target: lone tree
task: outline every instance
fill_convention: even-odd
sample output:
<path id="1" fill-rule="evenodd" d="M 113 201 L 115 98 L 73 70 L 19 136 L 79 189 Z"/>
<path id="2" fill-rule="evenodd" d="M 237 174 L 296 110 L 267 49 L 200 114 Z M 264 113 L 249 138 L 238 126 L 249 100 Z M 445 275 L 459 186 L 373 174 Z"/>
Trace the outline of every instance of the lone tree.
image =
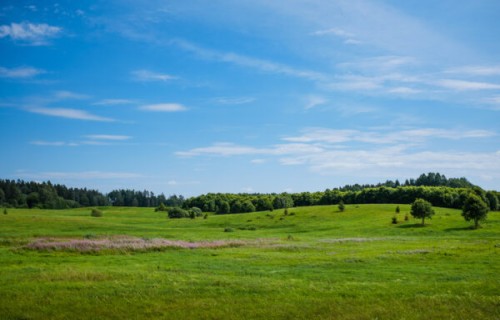
<path id="1" fill-rule="evenodd" d="M 340 212 L 343 212 L 345 210 L 345 206 L 343 201 L 341 200 L 338 205 L 338 208 Z"/>
<path id="2" fill-rule="evenodd" d="M 427 201 L 419 198 L 414 201 L 411 206 L 411 210 L 410 212 L 413 217 L 422 219 L 422 225 L 425 225 L 425 218 L 432 218 L 432 217 L 435 213 L 430 202 Z"/>
<path id="3" fill-rule="evenodd" d="M 474 227 L 476 230 L 479 226 L 479 220 L 485 220 L 487 216 L 489 210 L 489 206 L 477 195 L 473 193 L 470 193 L 465 200 L 463 208 L 462 215 L 466 221 L 474 220 Z"/>

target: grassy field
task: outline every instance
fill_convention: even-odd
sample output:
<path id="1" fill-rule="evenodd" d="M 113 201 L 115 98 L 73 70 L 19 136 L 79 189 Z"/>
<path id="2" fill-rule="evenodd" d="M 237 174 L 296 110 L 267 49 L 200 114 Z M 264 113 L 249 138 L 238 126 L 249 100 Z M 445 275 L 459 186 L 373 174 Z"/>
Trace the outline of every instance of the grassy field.
<path id="1" fill-rule="evenodd" d="M 246 214 L 175 220 L 167 219 L 165 213 L 155 213 L 151 208 L 102 208 L 104 217 L 90 217 L 90 208 L 70 210 L 9 210 L 7 215 L 0 214 L 0 319 L 332 319 L 500 319 L 500 212 L 491 212 L 480 230 L 471 230 L 457 210 L 436 208 L 436 215 L 422 228 L 415 219 L 403 220 L 410 207 L 402 204 L 397 225 L 391 224 L 396 205 L 348 205 L 342 214 L 335 206 L 292 208 L 285 217 L 282 210 Z M 152 245 L 159 238 L 171 240 L 173 244 L 142 248 L 125 245 L 117 248 L 103 247 L 81 252 L 79 248 L 65 249 L 57 245 L 73 241 L 116 244 L 123 240 Z M 36 241 L 54 244 L 54 248 L 36 249 Z M 196 248 L 182 248 L 186 241 Z"/>

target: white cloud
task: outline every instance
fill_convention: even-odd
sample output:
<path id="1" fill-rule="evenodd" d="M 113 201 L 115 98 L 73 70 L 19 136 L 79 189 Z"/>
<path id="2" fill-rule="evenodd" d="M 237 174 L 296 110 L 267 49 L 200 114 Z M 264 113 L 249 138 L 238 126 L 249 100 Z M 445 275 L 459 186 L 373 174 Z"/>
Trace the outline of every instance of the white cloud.
<path id="1" fill-rule="evenodd" d="M 498 65 L 494 65 L 490 66 L 466 66 L 453 68 L 446 70 L 446 73 L 459 74 L 463 75 L 476 76 L 493 76 L 500 75 L 500 66 Z"/>
<path id="2" fill-rule="evenodd" d="M 90 97 L 88 95 L 77 93 L 65 90 L 59 90 L 61 91 L 56 91 L 54 94 L 54 98 L 58 100 L 82 100 L 87 99 Z"/>
<path id="3" fill-rule="evenodd" d="M 40 146 L 51 146 L 55 147 L 72 146 L 78 146 L 78 144 L 76 143 L 71 142 L 55 141 L 46 141 L 36 140 L 38 141 L 34 141 L 30 142 L 30 144 Z"/>
<path id="4" fill-rule="evenodd" d="M 341 37 L 350 38 L 354 36 L 355 35 L 351 33 L 339 28 L 331 28 L 329 29 L 319 30 L 312 33 L 310 34 L 317 36 L 329 35 L 333 35 Z"/>
<path id="5" fill-rule="evenodd" d="M 76 109 L 60 108 L 52 108 L 39 107 L 35 108 L 30 108 L 26 110 L 33 113 L 35 113 L 50 116 L 65 118 L 72 119 L 92 121 L 110 122 L 115 121 L 114 119 L 103 117 L 89 113 L 86 111 Z"/>
<path id="6" fill-rule="evenodd" d="M 12 39 L 17 41 L 21 41 L 33 45 L 48 45 L 48 39 L 53 38 L 57 36 L 61 33 L 62 29 L 60 27 L 52 26 L 45 24 L 35 24 L 27 22 L 23 22 L 21 23 L 12 23 L 9 25 L 4 25 L 0 26 L 0 38 L 10 37 Z"/>
<path id="7" fill-rule="evenodd" d="M 163 103 L 161 104 L 156 104 L 144 105 L 140 107 L 139 108 L 139 109 L 144 111 L 161 112 L 177 112 L 189 110 L 186 107 L 181 104 L 173 103 Z"/>
<path id="8" fill-rule="evenodd" d="M 266 160 L 264 159 L 252 159 L 250 162 L 253 164 L 262 164 L 266 162 Z"/>
<path id="9" fill-rule="evenodd" d="M 243 97 L 231 98 L 225 97 L 215 98 L 214 100 L 216 103 L 226 105 L 237 105 L 250 103 L 255 101 L 256 99 L 252 97 Z"/>
<path id="10" fill-rule="evenodd" d="M 141 81 L 147 82 L 152 81 L 161 81 L 163 82 L 171 80 L 177 79 L 176 77 L 171 75 L 160 73 L 155 72 L 147 70 L 137 70 L 132 72 L 132 74 L 136 80 Z"/>
<path id="11" fill-rule="evenodd" d="M 117 141 L 123 141 L 128 140 L 132 138 L 131 136 L 119 135 L 110 135 L 100 134 L 96 134 L 94 135 L 90 135 L 84 136 L 87 138 L 93 140 L 98 140 Z"/>
<path id="12" fill-rule="evenodd" d="M 332 28 L 328 29 L 325 29 L 316 31 L 312 33 L 311 34 L 311 35 L 316 36 L 320 36 L 333 35 L 340 38 L 344 39 L 344 43 L 349 44 L 357 45 L 362 44 L 362 41 L 356 39 L 354 34 L 350 32 L 345 31 L 344 29 L 338 28 Z"/>
<path id="13" fill-rule="evenodd" d="M 305 69 L 300 69 L 271 61 L 256 58 L 242 55 L 230 52 L 222 52 L 206 49 L 184 40 L 174 40 L 172 43 L 187 51 L 193 52 L 201 58 L 209 60 L 219 61 L 233 64 L 258 70 L 267 73 L 280 74 L 314 81 L 318 81 L 326 79 L 325 75 L 321 73 Z"/>
<path id="14" fill-rule="evenodd" d="M 136 103 L 132 100 L 124 99 L 104 99 L 97 102 L 93 103 L 93 105 L 100 105 L 104 106 L 115 105 L 124 105 Z"/>
<path id="15" fill-rule="evenodd" d="M 461 80 L 447 79 L 443 79 L 436 82 L 435 84 L 438 86 L 458 91 L 464 91 L 487 90 L 500 90 L 500 84 L 491 83 L 483 82 L 467 81 Z"/>
<path id="16" fill-rule="evenodd" d="M 195 148 L 188 151 L 181 151 L 174 153 L 178 156 L 185 157 L 189 157 L 205 155 L 226 156 L 247 155 L 264 154 L 268 152 L 268 151 L 261 149 L 251 147 L 241 146 L 235 144 L 229 143 L 217 143 L 213 145 L 208 147 Z"/>
<path id="17" fill-rule="evenodd" d="M 0 67 L 0 77 L 6 78 L 17 79 L 21 79 L 32 78 L 36 76 L 47 72 L 43 71 L 45 70 L 37 69 L 32 67 L 28 67 L 8 68 Z"/>
<path id="18" fill-rule="evenodd" d="M 323 97 L 314 95 L 313 95 L 306 97 L 306 104 L 305 109 L 308 110 L 320 105 L 322 105 L 328 102 L 328 100 Z"/>

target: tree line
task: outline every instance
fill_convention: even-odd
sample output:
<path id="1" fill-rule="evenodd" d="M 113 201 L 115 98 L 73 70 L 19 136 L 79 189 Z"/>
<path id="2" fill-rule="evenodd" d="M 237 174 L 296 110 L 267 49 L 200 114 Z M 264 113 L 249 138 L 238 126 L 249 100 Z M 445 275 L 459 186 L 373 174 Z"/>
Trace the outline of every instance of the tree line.
<path id="1" fill-rule="evenodd" d="M 374 185 L 351 185 L 315 192 L 285 193 L 273 193 L 269 194 L 249 193 L 232 194 L 228 193 L 210 193 L 186 199 L 182 196 L 172 195 L 167 197 L 163 194 L 157 195 L 149 191 L 139 191 L 127 189 L 114 190 L 106 194 L 102 194 L 98 191 L 84 188 L 69 188 L 65 186 L 48 182 L 27 182 L 20 180 L 0 180 L 0 206 L 7 207 L 56 209 L 95 206 L 158 207 L 162 204 L 167 207 L 174 207 L 189 209 L 194 207 L 199 208 L 204 212 L 214 212 L 220 214 L 240 213 L 288 208 L 302 206 L 346 204 L 392 203 L 397 204 L 409 204 L 419 198 L 428 201 L 435 206 L 453 208 L 462 208 L 468 195 L 472 191 L 487 203 L 491 210 L 498 210 L 500 193 L 496 191 L 486 191 L 472 184 L 465 178 L 447 178 L 443 175 L 438 173 L 421 174 L 417 179 L 406 180 L 402 185 L 397 181 L 388 181 Z"/>
<path id="2" fill-rule="evenodd" d="M 167 198 L 164 194 L 155 195 L 152 191 L 138 191 L 125 189 L 117 190 L 104 194 L 96 190 L 84 188 L 69 188 L 64 185 L 47 182 L 28 182 L 21 180 L 0 180 L 0 206 L 4 207 L 23 208 L 62 209 L 83 207 L 114 206 L 157 207 L 161 203 L 173 207 L 181 207 L 185 200 L 183 196 L 172 195 Z"/>

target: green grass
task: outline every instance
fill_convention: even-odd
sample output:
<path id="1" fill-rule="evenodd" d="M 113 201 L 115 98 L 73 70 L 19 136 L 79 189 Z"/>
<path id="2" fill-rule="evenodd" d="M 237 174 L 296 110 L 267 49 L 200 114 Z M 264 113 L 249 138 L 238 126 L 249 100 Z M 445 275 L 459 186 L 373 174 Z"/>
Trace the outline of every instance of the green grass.
<path id="1" fill-rule="evenodd" d="M 401 205 L 397 226 L 391 223 L 396 205 L 346 205 L 346 212 L 339 212 L 336 206 L 294 208 L 288 210 L 295 215 L 283 216 L 283 210 L 236 215 L 210 216 L 206 219 L 167 219 L 165 214 L 142 208 L 102 208 L 103 217 L 90 217 L 90 208 L 70 210 L 9 210 L 9 214 L 0 216 L 0 319 L 326 319 L 500 319 L 500 212 L 490 212 L 481 229 L 472 230 L 457 210 L 436 208 L 436 215 L 422 228 L 414 218 L 404 223 L 404 215 L 409 212 L 409 206 Z M 47 237 L 74 239 L 112 237 L 117 235 L 190 241 L 241 240 L 246 244 L 239 247 L 184 249 L 176 248 L 146 251 L 107 251 L 88 253 L 69 251 L 30 251 L 23 246 L 38 238 Z M 230 227 L 234 232 L 223 232 Z"/>

